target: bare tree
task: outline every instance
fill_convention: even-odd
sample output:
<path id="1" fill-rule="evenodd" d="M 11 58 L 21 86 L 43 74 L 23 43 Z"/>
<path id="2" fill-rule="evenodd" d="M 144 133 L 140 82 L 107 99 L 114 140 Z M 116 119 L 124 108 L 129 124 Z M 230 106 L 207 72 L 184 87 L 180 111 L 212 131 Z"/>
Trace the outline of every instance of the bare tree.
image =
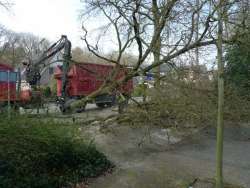
<path id="1" fill-rule="evenodd" d="M 199 36 L 199 21 L 200 13 L 198 10 L 196 17 L 196 24 L 195 28 L 196 26 L 196 32 L 195 30 L 196 34 L 196 40 L 198 40 Z M 196 65 L 199 65 L 199 48 L 196 48 L 195 51 L 195 58 L 196 56 L 195 61 Z M 196 7 L 199 8 L 200 4 L 200 0 L 196 0 Z"/>
<path id="2" fill-rule="evenodd" d="M 48 48 L 49 44 L 49 41 L 45 39 L 42 39 L 29 33 L 18 33 L 5 29 L 1 29 L 0 32 L 0 59 L 6 63 L 12 64 L 14 66 L 23 62 L 24 61 L 30 61 L 33 59 L 37 58 L 44 50 Z"/>
<path id="3" fill-rule="evenodd" d="M 4 36 L 3 38 L 3 42 L 1 46 L 2 51 L 1 60 L 5 62 L 6 63 L 14 65 L 21 60 L 21 59 L 24 55 L 23 51 L 19 46 L 19 41 L 20 39 L 18 35 L 14 32 L 9 30 L 5 30 Z"/>
<path id="4" fill-rule="evenodd" d="M 5 37 L 7 32 L 6 28 L 4 26 L 0 25 L 0 58 L 1 58 L 5 51 L 6 46 L 4 46 L 5 41 Z"/>
<path id="5" fill-rule="evenodd" d="M 113 1 L 105 0 L 98 1 L 94 0 L 84 0 L 87 10 L 83 16 L 91 16 L 91 14 L 101 14 L 108 22 L 102 29 L 96 44 L 91 43 L 87 27 L 83 23 L 83 30 L 84 34 L 82 38 L 90 52 L 99 57 L 114 64 L 119 68 L 121 58 L 129 49 L 133 49 L 134 53 L 138 58 L 129 74 L 117 82 L 107 85 L 105 82 L 101 88 L 90 96 L 94 96 L 98 93 L 108 89 L 111 90 L 135 76 L 144 75 L 151 70 L 158 69 L 160 65 L 165 64 L 173 65 L 177 58 L 181 59 L 184 54 L 196 51 L 196 62 L 199 62 L 198 53 L 199 55 L 199 48 L 212 45 L 217 46 L 218 72 L 218 124 L 217 145 L 216 188 L 223 188 L 222 160 L 223 162 L 223 117 L 224 91 L 223 70 L 224 68 L 222 47 L 223 43 L 234 43 L 243 33 L 236 29 L 238 32 L 223 32 L 223 27 L 227 28 L 230 27 L 234 29 L 239 27 L 245 26 L 244 23 L 246 14 L 244 14 L 240 20 L 235 20 L 234 16 L 239 10 L 241 2 L 234 0 L 187 0 L 183 1 L 177 0 L 154 0 L 150 1 L 146 0 L 138 0 L 134 1 L 128 0 L 124 1 L 118 0 Z M 101 37 L 106 36 L 111 33 L 116 35 L 116 46 L 118 55 L 116 59 L 110 59 L 106 56 L 104 56 L 99 53 Z"/>
<path id="6" fill-rule="evenodd" d="M 160 20 L 161 10 L 165 3 L 164 2 L 160 2 L 162 3 L 161 8 L 158 1 L 152 1 L 152 16 L 154 28 L 154 33 L 159 28 L 160 24 Z M 156 42 L 155 46 L 153 50 L 154 63 L 155 62 L 159 62 L 160 61 L 161 47 L 161 40 L 162 36 L 160 34 L 160 36 Z M 156 85 L 157 87 L 160 83 L 159 84 L 160 72 L 160 67 L 159 65 L 156 69 Z"/>
<path id="7" fill-rule="evenodd" d="M 10 0 L 1 0 L 0 3 L 0 7 L 2 7 L 7 10 L 9 10 L 13 4 Z"/>
<path id="8" fill-rule="evenodd" d="M 19 42 L 19 46 L 23 49 L 24 53 L 24 58 L 29 61 L 31 61 L 37 58 L 38 58 L 39 55 L 48 48 L 50 44 L 49 41 L 43 38 L 41 38 L 29 33 L 19 33 L 18 35 L 20 39 Z"/>
<path id="9" fill-rule="evenodd" d="M 96 16 L 101 15 L 107 24 L 101 26 L 100 34 L 97 38 L 96 43 L 90 43 L 91 34 L 84 23 L 82 28 L 84 33 L 82 38 L 86 45 L 89 51 L 98 57 L 116 65 L 119 69 L 121 62 L 122 56 L 130 51 L 138 57 L 132 69 L 128 75 L 111 86 L 104 86 L 100 88 L 100 91 L 105 88 L 113 89 L 123 82 L 135 76 L 144 75 L 148 72 L 158 67 L 162 64 L 167 64 L 174 65 L 174 61 L 186 53 L 204 46 L 215 45 L 217 40 L 216 36 L 217 20 L 217 12 L 219 7 L 214 1 L 208 0 L 200 0 L 198 5 L 196 0 L 189 0 L 181 1 L 177 0 L 163 1 L 146 1 L 140 0 L 134 1 L 128 0 L 124 1 L 118 0 L 113 1 L 105 0 L 99 1 L 91 0 L 84 1 L 87 11 L 84 12 L 83 17 L 89 18 L 94 15 Z M 115 46 L 117 50 L 117 56 L 114 60 L 100 53 L 101 39 L 105 37 L 111 37 L 115 35 Z M 227 1 L 226 5 L 229 10 L 234 5 L 235 1 Z M 198 15 L 199 13 L 199 34 L 195 35 Z M 229 42 L 236 39 L 233 35 L 222 41 Z M 165 37 L 164 37 L 168 30 L 169 37 L 167 41 Z M 154 60 L 152 58 L 153 54 Z"/>

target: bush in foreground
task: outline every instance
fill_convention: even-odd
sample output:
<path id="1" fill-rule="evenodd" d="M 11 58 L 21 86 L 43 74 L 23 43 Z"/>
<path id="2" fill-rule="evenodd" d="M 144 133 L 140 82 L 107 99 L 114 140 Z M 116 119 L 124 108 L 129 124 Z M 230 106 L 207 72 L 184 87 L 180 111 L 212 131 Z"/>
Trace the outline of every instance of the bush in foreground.
<path id="1" fill-rule="evenodd" d="M 103 154 L 98 151 L 93 144 L 82 139 L 77 133 L 77 128 L 73 128 L 72 126 L 59 124 L 52 121 L 40 121 L 27 118 L 16 118 L 18 119 L 8 121 L 1 116 L 0 127 L 0 187 L 9 188 L 44 188 L 69 187 L 87 178 L 99 176 L 111 167 L 112 165 Z"/>

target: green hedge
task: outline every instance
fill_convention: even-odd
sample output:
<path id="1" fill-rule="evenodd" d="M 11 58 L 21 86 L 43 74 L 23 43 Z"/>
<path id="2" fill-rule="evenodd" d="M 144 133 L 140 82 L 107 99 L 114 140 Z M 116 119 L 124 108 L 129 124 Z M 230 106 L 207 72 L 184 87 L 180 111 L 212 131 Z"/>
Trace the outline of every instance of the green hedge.
<path id="1" fill-rule="evenodd" d="M 40 121 L 27 118 L 18 118 L 14 120 L 8 121 L 1 117 L 0 126 L 0 187 L 9 188 L 43 188 L 69 187 L 78 182 L 82 182 L 85 178 L 96 177 L 100 175 L 110 168 L 112 167 L 112 165 L 103 154 L 98 151 L 93 144 L 82 139 L 77 128 L 69 125 L 63 125 L 50 121 Z"/>

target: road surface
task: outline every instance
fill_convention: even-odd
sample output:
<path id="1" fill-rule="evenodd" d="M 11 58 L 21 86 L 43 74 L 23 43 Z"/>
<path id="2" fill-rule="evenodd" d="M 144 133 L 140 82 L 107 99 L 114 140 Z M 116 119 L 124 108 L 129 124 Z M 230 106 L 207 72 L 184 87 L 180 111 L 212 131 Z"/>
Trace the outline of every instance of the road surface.
<path id="1" fill-rule="evenodd" d="M 138 129 L 130 129 L 118 126 L 114 128 L 113 133 L 98 134 L 98 131 L 93 131 L 97 146 L 101 150 L 115 163 L 117 167 L 113 173 L 104 177 L 100 177 L 97 181 L 93 182 L 90 187 L 97 188 L 156 188 L 165 188 L 182 187 L 187 182 L 191 182 L 196 178 L 213 178 L 215 175 L 215 130 L 211 128 L 204 130 L 200 133 L 174 146 L 168 147 L 164 147 L 167 145 L 156 144 L 147 145 L 140 147 L 138 145 L 138 140 L 142 135 L 138 133 Z M 227 182 L 240 185 L 246 188 L 250 188 L 250 128 L 246 127 L 242 128 L 236 127 L 226 127 L 225 133 L 224 162 L 224 175 Z"/>

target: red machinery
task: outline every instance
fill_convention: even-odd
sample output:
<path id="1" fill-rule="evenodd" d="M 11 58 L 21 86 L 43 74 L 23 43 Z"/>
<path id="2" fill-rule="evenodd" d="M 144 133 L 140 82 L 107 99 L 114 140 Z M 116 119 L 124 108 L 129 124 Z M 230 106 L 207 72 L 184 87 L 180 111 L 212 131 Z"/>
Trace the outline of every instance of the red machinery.
<path id="1" fill-rule="evenodd" d="M 16 82 L 10 78 L 11 77 L 13 77 L 14 70 L 11 66 L 4 64 L 0 64 L 0 102 L 2 102 L 3 103 L 8 101 L 8 87 L 9 89 L 10 101 L 16 101 L 17 97 L 16 92 Z M 9 77 L 9 82 L 8 81 L 8 75 Z"/>
<path id="2" fill-rule="evenodd" d="M 88 63 L 76 64 L 71 58 L 71 43 L 65 35 L 62 35 L 60 39 L 43 52 L 38 58 L 24 64 L 26 67 L 25 73 L 26 81 L 31 87 L 32 91 L 30 90 L 26 91 L 22 91 L 20 95 L 19 101 L 22 102 L 26 100 L 33 101 L 33 99 L 39 99 L 39 87 L 38 87 L 43 70 L 53 63 L 58 62 L 62 62 L 62 66 L 56 70 L 55 78 L 57 79 L 57 89 L 58 101 L 60 108 L 63 112 L 71 108 L 71 104 L 76 100 L 80 99 L 86 96 L 95 91 L 106 81 L 113 69 L 113 66 L 108 65 L 92 64 Z M 94 98 L 95 103 L 99 106 L 102 107 L 106 105 L 112 105 L 115 101 L 117 93 L 122 94 L 126 96 L 130 94 L 133 88 L 132 79 L 125 84 L 122 85 L 118 90 L 107 93 L 103 93 L 99 95 Z M 13 101 L 18 100 L 15 95 L 16 93 L 16 85 L 14 82 L 9 85 L 12 91 L 13 91 L 11 97 Z M 117 75 L 116 80 L 124 76 L 128 69 L 122 67 Z M 6 90 L 6 81 L 2 84 L 0 92 L 2 91 L 2 100 L 6 100 L 6 94 L 3 94 L 3 90 Z M 61 58 L 51 62 L 52 58 L 60 52 L 63 52 Z M 12 67 L 4 66 L 3 70 L 7 70 L 13 71 Z M 108 82 L 113 82 L 110 78 Z M 85 105 L 80 108 L 84 109 Z M 69 66 L 74 63 L 71 67 Z"/>
<path id="3" fill-rule="evenodd" d="M 66 93 L 69 98 L 79 99 L 92 93 L 100 88 L 103 83 L 110 75 L 114 67 L 115 66 L 98 64 L 88 63 L 81 63 L 72 65 L 68 72 L 67 77 L 67 82 Z M 95 102 L 99 107 L 103 107 L 105 105 L 110 105 L 115 102 L 116 93 L 115 92 L 111 94 L 105 94 L 99 95 L 95 98 Z M 63 73 L 61 67 L 57 67 L 55 74 L 55 78 L 57 79 L 57 95 L 59 98 L 62 94 L 61 92 L 62 90 L 62 77 Z M 119 92 L 126 96 L 130 95 L 133 89 L 133 84 L 132 80 L 130 80 L 119 88 Z M 124 67 L 120 70 L 116 79 L 122 78 L 126 73 L 128 69 Z"/>
<path id="4" fill-rule="evenodd" d="M 8 102 L 8 98 L 10 97 L 10 101 L 11 103 L 18 102 L 24 103 L 30 101 L 31 95 L 31 91 L 29 90 L 21 90 L 20 93 L 20 97 L 17 91 L 17 85 L 18 77 L 18 73 L 14 71 L 14 69 L 9 65 L 4 64 L 0 64 L 0 102 L 1 104 L 5 104 Z"/>

